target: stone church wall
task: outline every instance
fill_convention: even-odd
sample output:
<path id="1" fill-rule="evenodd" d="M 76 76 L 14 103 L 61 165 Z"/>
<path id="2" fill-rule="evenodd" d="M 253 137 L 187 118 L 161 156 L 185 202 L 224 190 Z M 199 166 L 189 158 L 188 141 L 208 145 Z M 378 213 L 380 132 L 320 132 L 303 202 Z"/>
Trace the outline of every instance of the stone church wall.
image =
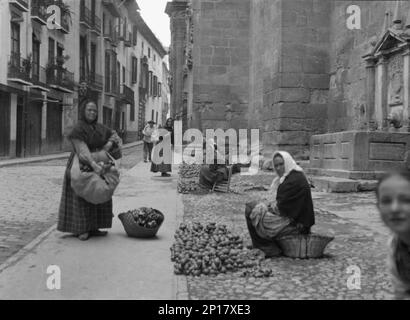
<path id="1" fill-rule="evenodd" d="M 250 0 L 193 0 L 192 5 L 195 24 L 194 28 L 193 69 L 193 113 L 202 130 L 209 128 L 215 129 L 219 128 L 224 129 L 233 128 L 238 129 L 247 127 L 246 113 L 248 109 L 249 99 L 249 51 L 250 9 Z"/>
<path id="2" fill-rule="evenodd" d="M 396 1 L 375 1 L 357 2 L 361 10 L 361 29 L 357 30 L 349 30 L 346 26 L 346 12 L 347 6 L 353 4 L 348 1 L 333 1 L 334 6 L 332 10 L 330 25 L 331 51 L 330 49 L 330 84 L 328 110 L 328 132 L 337 132 L 347 130 L 357 130 L 364 129 L 366 124 L 365 103 L 366 103 L 365 80 L 366 73 L 365 62 L 362 57 L 371 47 L 372 40 L 378 39 L 383 30 L 384 21 L 386 12 L 391 13 L 388 17 L 388 26 L 391 26 Z M 406 19 L 405 15 L 410 9 L 410 4 L 403 1 L 401 3 L 402 20 Z"/>

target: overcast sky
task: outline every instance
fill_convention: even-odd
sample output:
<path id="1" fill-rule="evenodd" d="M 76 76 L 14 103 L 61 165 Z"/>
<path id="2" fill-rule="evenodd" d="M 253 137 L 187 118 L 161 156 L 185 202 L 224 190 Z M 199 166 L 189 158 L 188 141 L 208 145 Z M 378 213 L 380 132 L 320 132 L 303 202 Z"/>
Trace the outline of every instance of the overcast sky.
<path id="1" fill-rule="evenodd" d="M 140 11 L 141 15 L 147 24 L 161 42 L 165 47 L 169 47 L 171 42 L 170 27 L 170 21 L 168 15 L 164 12 L 167 2 L 172 0 L 136 0 L 141 10 Z"/>

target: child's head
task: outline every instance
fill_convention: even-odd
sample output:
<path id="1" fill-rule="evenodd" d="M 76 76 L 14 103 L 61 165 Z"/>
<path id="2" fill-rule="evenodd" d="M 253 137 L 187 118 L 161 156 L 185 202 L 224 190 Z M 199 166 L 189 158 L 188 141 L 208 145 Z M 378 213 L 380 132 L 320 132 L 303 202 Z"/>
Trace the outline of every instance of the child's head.
<path id="1" fill-rule="evenodd" d="M 406 171 L 407 172 L 400 172 L 390 173 L 380 180 L 376 190 L 377 200 L 377 205 L 384 223 L 396 234 L 410 234 L 410 172 Z"/>

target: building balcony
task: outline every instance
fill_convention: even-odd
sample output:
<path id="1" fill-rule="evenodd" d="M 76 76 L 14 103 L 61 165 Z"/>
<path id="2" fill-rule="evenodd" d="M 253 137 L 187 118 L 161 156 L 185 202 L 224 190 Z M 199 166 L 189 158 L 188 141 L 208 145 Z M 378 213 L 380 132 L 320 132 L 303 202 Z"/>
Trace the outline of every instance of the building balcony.
<path id="1" fill-rule="evenodd" d="M 70 30 L 70 17 L 67 15 L 63 15 L 61 19 L 61 29 L 60 29 L 63 33 L 68 34 Z"/>
<path id="2" fill-rule="evenodd" d="M 101 29 L 102 31 L 101 24 L 101 20 L 98 16 L 94 15 L 91 20 L 91 31 L 99 35 L 101 35 Z"/>
<path id="3" fill-rule="evenodd" d="M 103 89 L 103 76 L 97 73 L 92 71 L 87 73 L 85 70 L 80 69 L 80 83 L 85 82 L 91 88 L 98 91 L 102 91 Z"/>
<path id="4" fill-rule="evenodd" d="M 32 0 L 31 11 L 31 18 L 35 21 L 36 21 L 42 25 L 46 25 L 47 23 L 47 2 L 39 0 Z"/>
<path id="5" fill-rule="evenodd" d="M 31 85 L 32 83 L 30 82 L 31 62 L 27 59 L 23 59 L 19 53 L 14 53 L 9 56 L 8 63 L 8 80 L 14 82 L 19 83 L 25 85 Z"/>
<path id="6" fill-rule="evenodd" d="M 102 3 L 113 16 L 118 18 L 121 17 L 121 13 L 118 8 L 116 1 L 117 0 L 103 0 Z"/>
<path id="7" fill-rule="evenodd" d="M 91 29 L 92 22 L 91 21 L 91 12 L 89 8 L 85 7 L 81 7 L 80 10 L 80 24 L 86 27 L 87 28 Z"/>
<path id="8" fill-rule="evenodd" d="M 28 12 L 29 10 L 29 5 L 28 0 L 9 0 L 9 3 L 18 9 L 23 12 Z"/>
<path id="9" fill-rule="evenodd" d="M 60 64 L 52 62 L 53 63 L 49 63 L 46 69 L 47 83 L 51 88 L 64 92 L 68 93 L 72 93 L 74 89 L 74 73 L 70 72 Z"/>
<path id="10" fill-rule="evenodd" d="M 112 46 L 117 47 L 118 47 L 119 43 L 119 36 L 118 32 L 113 31 L 115 32 L 112 33 L 111 42 Z"/>
<path id="11" fill-rule="evenodd" d="M 129 32 L 128 37 L 127 36 L 124 40 L 124 45 L 127 47 L 131 47 L 133 46 L 132 41 L 132 34 L 133 33 Z"/>
<path id="12" fill-rule="evenodd" d="M 121 87 L 121 92 L 120 96 L 122 100 L 130 104 L 133 104 L 135 98 L 134 91 L 126 85 L 124 84 L 122 84 Z"/>
<path id="13" fill-rule="evenodd" d="M 45 91 L 49 91 L 47 88 L 47 75 L 46 68 L 43 67 L 35 63 L 33 63 L 31 81 L 33 85 L 32 87 L 34 87 L 40 90 Z"/>

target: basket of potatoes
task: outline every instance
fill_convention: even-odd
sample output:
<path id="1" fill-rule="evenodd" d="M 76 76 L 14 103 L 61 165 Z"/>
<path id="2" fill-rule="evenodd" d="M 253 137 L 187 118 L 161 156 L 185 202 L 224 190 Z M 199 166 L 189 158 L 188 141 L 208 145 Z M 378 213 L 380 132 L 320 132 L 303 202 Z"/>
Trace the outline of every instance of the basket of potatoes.
<path id="1" fill-rule="evenodd" d="M 164 220 L 164 214 L 158 210 L 152 208 L 142 207 L 137 209 L 128 211 L 120 214 L 119 213 L 118 217 L 122 223 L 124 228 L 126 232 L 129 237 L 142 238 L 150 238 L 155 237 Z"/>

